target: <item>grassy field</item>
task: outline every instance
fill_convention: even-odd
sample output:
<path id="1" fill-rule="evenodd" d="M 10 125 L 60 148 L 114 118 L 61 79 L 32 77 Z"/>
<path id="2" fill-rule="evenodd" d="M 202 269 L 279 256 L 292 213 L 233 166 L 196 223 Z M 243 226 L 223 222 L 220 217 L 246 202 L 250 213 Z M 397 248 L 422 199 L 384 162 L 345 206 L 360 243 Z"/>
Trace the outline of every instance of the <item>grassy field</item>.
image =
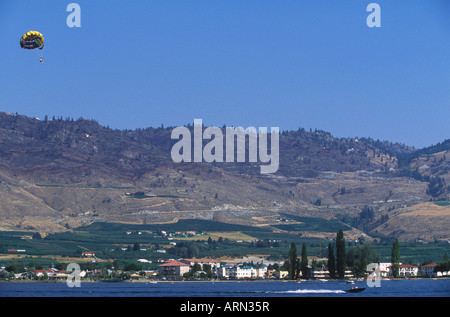
<path id="1" fill-rule="evenodd" d="M 340 230 L 346 231 L 352 229 L 348 225 L 343 223 L 336 220 L 329 220 L 321 218 L 305 217 L 294 216 L 290 215 L 286 215 L 286 217 L 292 219 L 297 223 L 287 224 L 281 224 L 272 226 L 279 229 L 287 231 L 299 231 L 322 232 L 336 232 Z"/>
<path id="2" fill-rule="evenodd" d="M 450 201 L 439 201 L 437 202 L 433 203 L 437 205 L 440 206 L 450 206 Z"/>
<path id="3" fill-rule="evenodd" d="M 257 239 L 257 238 L 249 235 L 242 232 L 236 231 L 231 231 L 227 232 L 209 232 L 203 235 L 199 236 L 194 236 L 182 238 L 178 238 L 177 240 L 186 241 L 206 241 L 210 238 L 214 240 L 219 240 L 219 238 L 226 239 L 234 241 L 252 241 Z"/>
<path id="4" fill-rule="evenodd" d="M 135 224 L 113 223 L 95 222 L 88 226 L 77 228 L 77 231 L 83 231 L 92 233 L 117 232 L 122 232 L 128 230 L 156 231 L 160 230 L 171 231 L 184 231 L 215 232 L 219 231 L 224 232 L 234 231 L 249 232 L 253 232 L 270 231 L 267 229 L 241 225 L 222 223 L 212 221 L 195 219 L 182 219 L 175 223 L 161 224 Z"/>

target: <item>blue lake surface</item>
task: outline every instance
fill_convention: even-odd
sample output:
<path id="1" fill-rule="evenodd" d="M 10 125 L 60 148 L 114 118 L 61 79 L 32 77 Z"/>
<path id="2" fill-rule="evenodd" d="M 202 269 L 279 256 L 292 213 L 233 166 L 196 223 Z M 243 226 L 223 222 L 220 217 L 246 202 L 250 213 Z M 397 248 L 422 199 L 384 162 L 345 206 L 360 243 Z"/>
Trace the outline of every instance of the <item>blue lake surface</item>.
<path id="1" fill-rule="evenodd" d="M 450 297 L 450 279 L 419 279 L 415 280 L 385 280 L 381 281 L 380 287 L 368 287 L 365 281 L 356 281 L 354 286 L 343 281 L 307 281 L 299 283 L 295 282 L 269 281 L 253 281 L 247 282 L 243 281 L 209 282 L 166 282 L 148 283 L 144 282 L 98 283 L 81 283 L 80 287 L 68 287 L 65 282 L 50 283 L 22 282 L 12 282 L 0 283 L 0 297 L 257 297 L 261 298 L 268 297 Z M 352 287 L 367 288 L 362 292 L 354 294 L 345 291 Z"/>

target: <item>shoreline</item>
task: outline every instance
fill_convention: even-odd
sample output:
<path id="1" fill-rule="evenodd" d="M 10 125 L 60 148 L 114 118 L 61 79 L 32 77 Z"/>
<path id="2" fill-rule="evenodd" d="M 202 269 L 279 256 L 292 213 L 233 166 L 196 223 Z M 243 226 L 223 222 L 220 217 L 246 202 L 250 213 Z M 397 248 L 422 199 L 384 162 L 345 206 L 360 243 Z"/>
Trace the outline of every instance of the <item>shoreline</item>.
<path id="1" fill-rule="evenodd" d="M 345 280 L 334 279 L 332 280 L 321 280 L 315 279 L 298 281 L 296 280 L 284 280 L 276 279 L 278 280 L 262 279 L 244 279 L 214 280 L 166 280 L 141 279 L 137 280 L 81 280 L 80 283 L 145 283 L 149 284 L 158 283 L 182 283 L 189 282 L 202 283 L 206 283 L 241 282 L 276 282 L 291 283 L 316 282 L 324 283 L 331 282 L 365 282 L 367 279 Z M 0 280 L 0 284 L 3 283 L 67 283 L 67 279 L 63 279 L 59 280 Z M 401 281 L 408 280 L 412 281 L 417 280 L 441 280 L 450 279 L 450 277 L 428 277 L 406 278 L 389 279 L 389 278 L 380 279 L 380 281 Z"/>

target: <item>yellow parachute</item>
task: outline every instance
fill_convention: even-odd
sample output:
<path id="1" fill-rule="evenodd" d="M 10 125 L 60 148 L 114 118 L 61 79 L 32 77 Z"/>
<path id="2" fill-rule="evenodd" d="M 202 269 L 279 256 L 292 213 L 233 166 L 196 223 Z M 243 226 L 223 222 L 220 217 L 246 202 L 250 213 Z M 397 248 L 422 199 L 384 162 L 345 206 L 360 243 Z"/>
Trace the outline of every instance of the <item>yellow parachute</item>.
<path id="1" fill-rule="evenodd" d="M 21 48 L 26 49 L 34 49 L 39 48 L 37 49 L 42 50 L 44 46 L 44 39 L 43 35 L 39 32 L 35 31 L 29 31 L 22 35 L 22 36 L 20 40 L 20 44 Z M 43 59 L 41 55 L 40 61 L 43 63 Z"/>

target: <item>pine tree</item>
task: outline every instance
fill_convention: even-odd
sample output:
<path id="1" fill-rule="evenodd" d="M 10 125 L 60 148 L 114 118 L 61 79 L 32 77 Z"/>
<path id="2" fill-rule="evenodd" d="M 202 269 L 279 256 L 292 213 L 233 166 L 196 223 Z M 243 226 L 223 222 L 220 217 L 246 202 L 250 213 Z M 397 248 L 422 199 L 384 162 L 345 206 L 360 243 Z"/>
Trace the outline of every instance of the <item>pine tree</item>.
<path id="1" fill-rule="evenodd" d="M 297 256 L 296 263 L 296 268 L 295 279 L 298 279 L 300 275 L 300 266 L 301 268 L 300 261 L 300 260 Z"/>
<path id="2" fill-rule="evenodd" d="M 304 278 L 306 278 L 308 274 L 308 266 L 307 251 L 306 244 L 304 243 L 302 244 L 301 261 L 300 266 L 303 279 Z"/>
<path id="3" fill-rule="evenodd" d="M 392 249 L 391 256 L 392 270 L 392 274 L 394 278 L 397 278 L 399 273 L 400 252 L 399 242 L 398 239 L 396 239 L 393 244 Z"/>
<path id="4" fill-rule="evenodd" d="M 291 247 L 289 253 L 289 275 L 292 280 L 296 279 L 298 274 L 297 271 L 298 264 L 297 253 L 296 245 L 295 243 L 291 243 Z"/>
<path id="5" fill-rule="evenodd" d="M 328 269 L 330 278 L 333 279 L 336 277 L 336 261 L 335 259 L 333 245 L 330 243 L 328 246 Z"/>
<path id="6" fill-rule="evenodd" d="M 337 263 L 336 261 L 337 274 L 340 279 L 344 279 L 345 275 L 345 263 L 346 257 L 345 252 L 345 242 L 344 235 L 342 230 L 339 230 L 337 234 L 336 241 L 336 251 Z"/>

